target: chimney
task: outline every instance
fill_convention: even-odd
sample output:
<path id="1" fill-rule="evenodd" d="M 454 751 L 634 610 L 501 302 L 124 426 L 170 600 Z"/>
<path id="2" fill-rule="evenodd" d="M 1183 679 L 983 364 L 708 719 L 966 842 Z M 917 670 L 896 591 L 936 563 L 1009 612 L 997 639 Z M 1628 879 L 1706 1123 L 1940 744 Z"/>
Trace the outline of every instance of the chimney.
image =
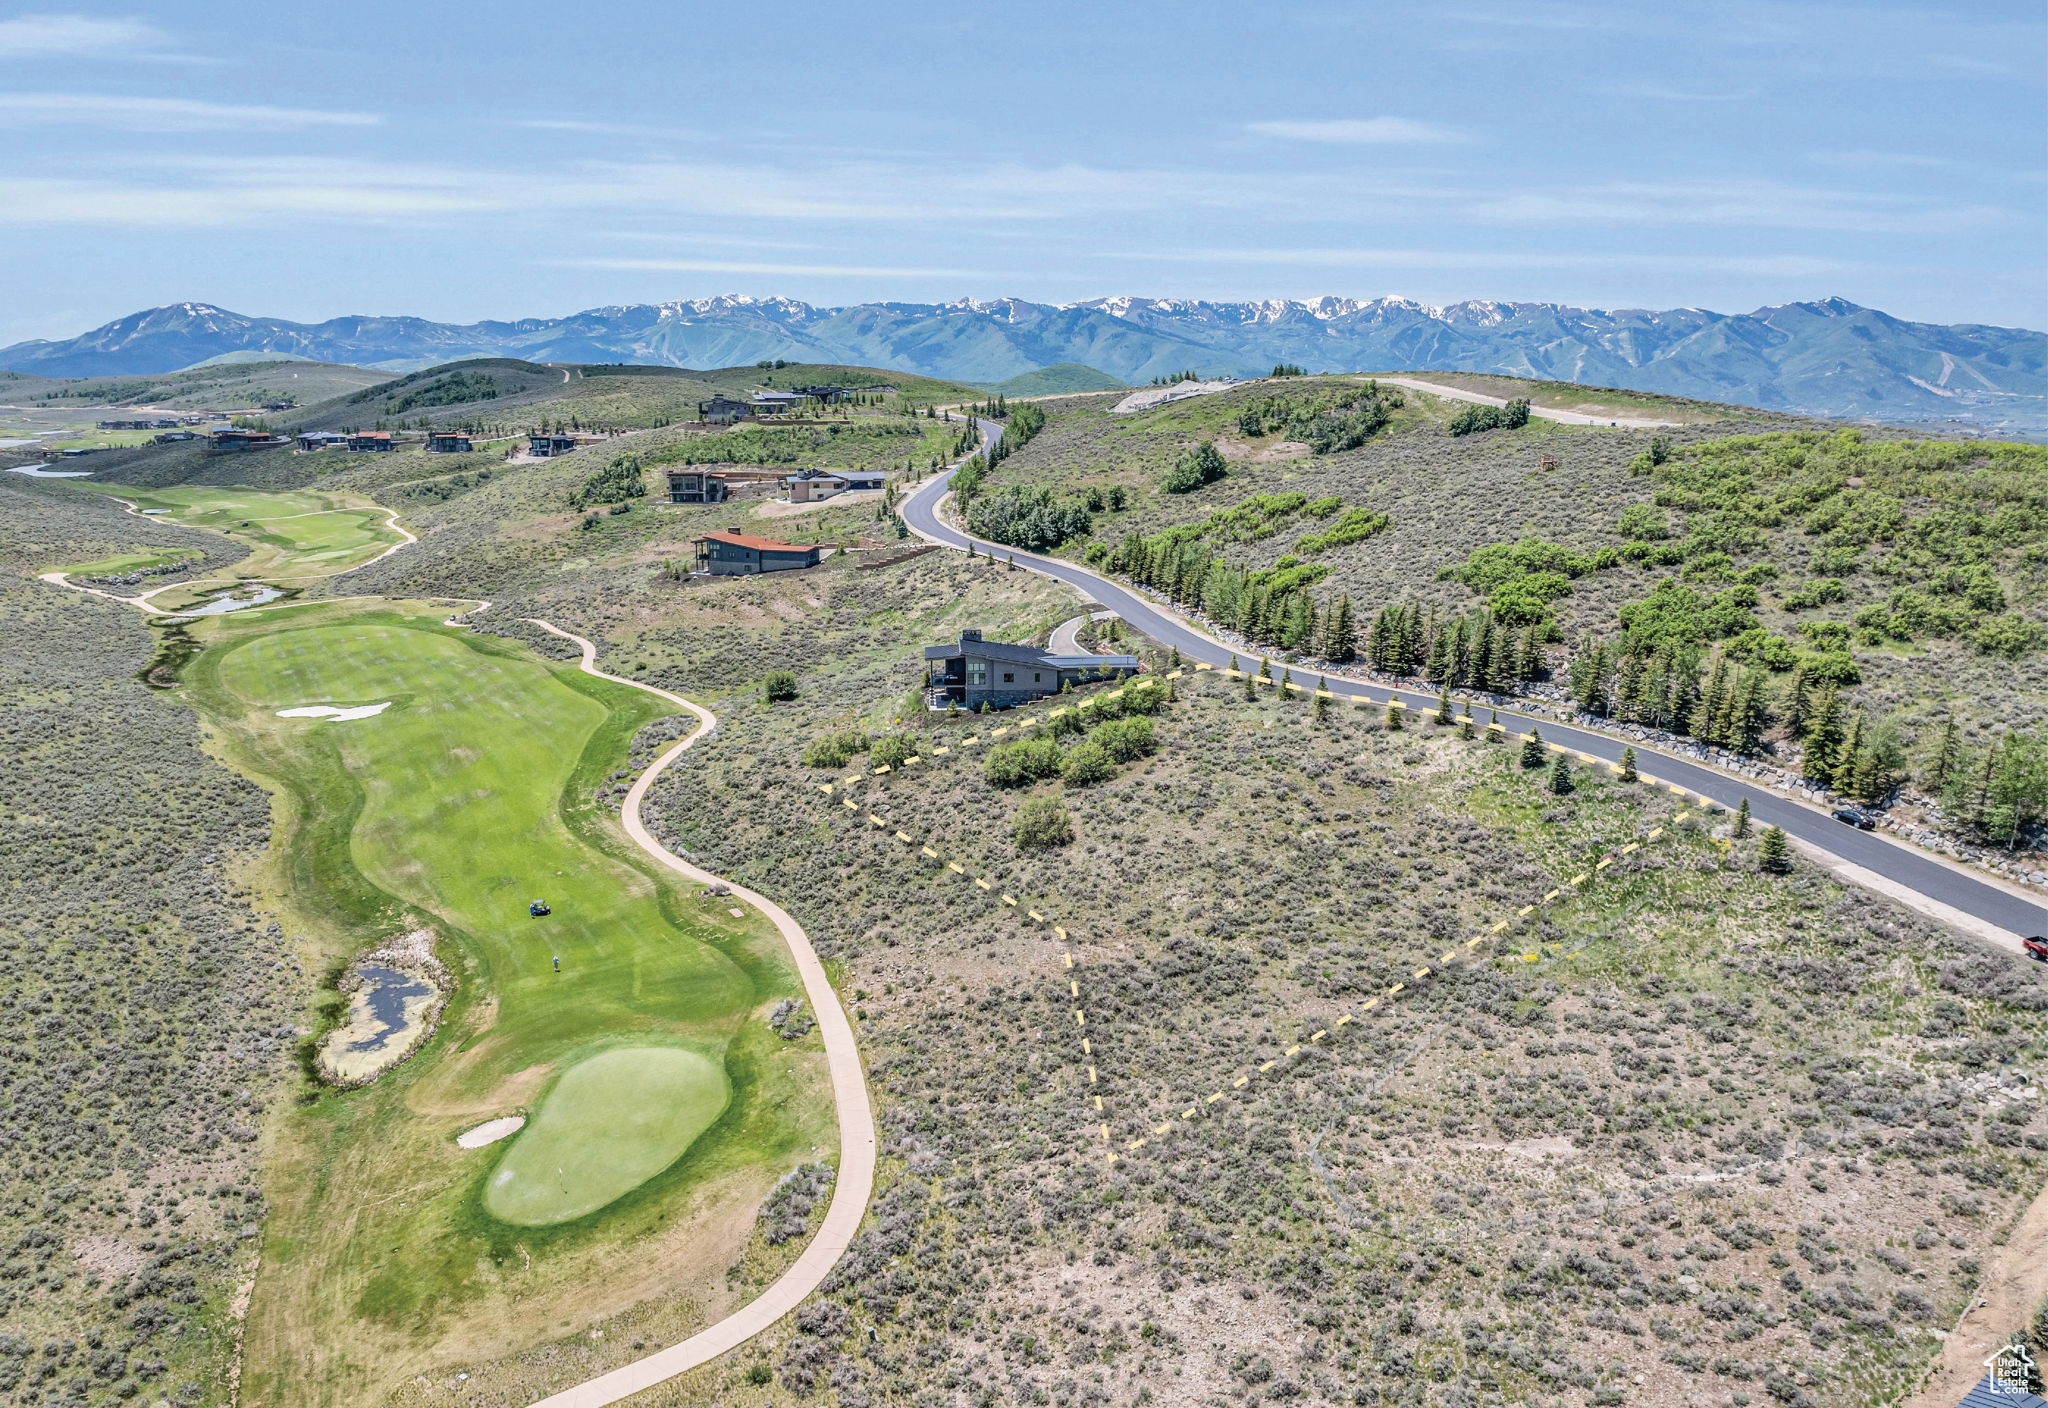
<path id="1" fill-rule="evenodd" d="M 962 629 L 961 634 L 962 643 L 969 641 L 981 641 L 983 637 L 982 631 L 978 629 Z"/>

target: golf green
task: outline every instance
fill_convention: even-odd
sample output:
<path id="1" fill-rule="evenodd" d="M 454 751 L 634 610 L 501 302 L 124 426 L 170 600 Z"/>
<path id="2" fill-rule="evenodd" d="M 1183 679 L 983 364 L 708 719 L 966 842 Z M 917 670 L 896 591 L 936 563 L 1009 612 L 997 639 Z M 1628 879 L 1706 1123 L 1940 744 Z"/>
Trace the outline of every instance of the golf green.
<path id="1" fill-rule="evenodd" d="M 635 1047 L 609 1051 L 582 1061 L 564 1073 L 493 1173 L 484 1202 L 489 1212 L 505 1221 L 534 1227 L 570 1220 L 602 1207 L 672 1163 L 724 1111 L 730 1091 L 722 1068 L 694 1051 L 667 1047 Z"/>

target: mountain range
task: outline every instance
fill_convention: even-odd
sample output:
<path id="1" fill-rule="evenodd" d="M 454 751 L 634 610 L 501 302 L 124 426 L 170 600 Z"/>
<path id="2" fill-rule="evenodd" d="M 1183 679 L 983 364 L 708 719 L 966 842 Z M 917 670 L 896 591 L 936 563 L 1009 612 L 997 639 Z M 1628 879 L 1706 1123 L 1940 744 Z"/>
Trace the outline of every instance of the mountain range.
<path id="1" fill-rule="evenodd" d="M 1901 421 L 1958 421 L 2015 433 L 2048 430 L 2048 333 L 1984 325 L 1912 323 L 1840 298 L 1782 304 L 1734 315 L 1694 308 L 1600 310 L 1548 303 L 1472 300 L 1436 307 L 1401 298 L 1280 300 L 1239 303 L 1121 297 L 1054 305 L 1013 298 L 819 307 L 787 298 L 723 297 L 594 308 L 565 317 L 453 324 L 405 316 L 345 316 L 313 324 L 242 315 L 203 303 L 180 303 L 132 314 L 71 339 L 26 341 L 0 350 L 0 368 L 53 377 L 158 373 L 229 355 L 263 354 L 406 371 L 468 357 L 513 356 L 533 361 L 650 363 L 693 367 L 737 366 L 769 358 L 885 367 L 987 384 L 1056 364 L 1081 363 L 1131 383 L 1189 369 L 1206 375 L 1261 375 L 1283 360 L 1317 371 L 1459 370 L 1610 386 L 1818 415 Z"/>

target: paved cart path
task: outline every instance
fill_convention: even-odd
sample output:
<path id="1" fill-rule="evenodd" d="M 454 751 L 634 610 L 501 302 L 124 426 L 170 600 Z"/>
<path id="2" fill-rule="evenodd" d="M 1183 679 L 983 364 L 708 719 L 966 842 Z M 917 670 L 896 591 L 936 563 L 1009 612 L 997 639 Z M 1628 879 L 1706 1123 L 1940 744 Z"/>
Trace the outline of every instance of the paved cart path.
<path id="1" fill-rule="evenodd" d="M 529 622 L 580 646 L 585 673 L 660 696 L 696 715 L 698 727 L 669 747 L 633 783 L 624 801 L 622 818 L 626 832 L 641 849 L 666 867 L 695 881 L 728 885 L 735 900 L 754 906 L 774 923 L 791 951 L 824 1042 L 840 1130 L 840 1157 L 830 1203 L 818 1230 L 796 1261 L 757 1298 L 683 1342 L 543 1399 L 535 1408 L 601 1408 L 720 1357 L 789 1315 L 821 1284 L 856 1236 L 873 1192 L 877 1155 L 877 1138 L 869 1093 L 852 1026 L 801 924 L 775 903 L 675 856 L 649 833 L 641 819 L 642 802 L 655 780 L 682 754 L 714 730 L 715 714 L 680 695 L 597 669 L 594 643 L 538 619 Z"/>

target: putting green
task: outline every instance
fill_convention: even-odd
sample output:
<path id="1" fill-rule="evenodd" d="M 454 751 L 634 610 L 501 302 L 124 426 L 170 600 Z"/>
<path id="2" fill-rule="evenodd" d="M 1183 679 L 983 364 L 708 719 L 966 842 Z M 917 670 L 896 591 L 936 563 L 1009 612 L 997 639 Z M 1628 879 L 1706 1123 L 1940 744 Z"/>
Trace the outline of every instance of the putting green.
<path id="1" fill-rule="evenodd" d="M 484 1202 L 490 1213 L 512 1224 L 540 1226 L 571 1220 L 603 1207 L 672 1163 L 720 1116 L 729 1100 L 729 1087 L 722 1068 L 694 1051 L 665 1047 L 637 1047 L 609 1051 L 582 1061 L 564 1073 L 527 1126 L 512 1143 L 490 1180 Z"/>

